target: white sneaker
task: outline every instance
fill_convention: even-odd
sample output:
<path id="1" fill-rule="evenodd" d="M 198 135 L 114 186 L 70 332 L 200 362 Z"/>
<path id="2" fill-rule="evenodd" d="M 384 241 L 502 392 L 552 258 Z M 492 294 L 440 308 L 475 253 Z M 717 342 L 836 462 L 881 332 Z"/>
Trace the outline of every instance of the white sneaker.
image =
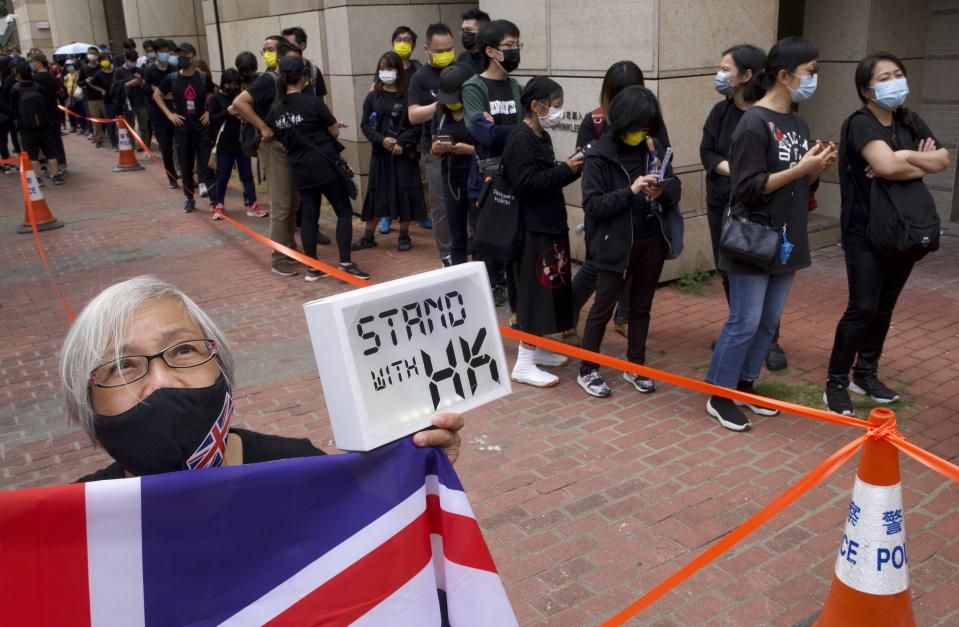
<path id="1" fill-rule="evenodd" d="M 560 367 L 566 365 L 570 360 L 564 355 L 547 350 L 537 346 L 533 352 L 533 363 L 538 366 L 551 367 Z"/>
<path id="2" fill-rule="evenodd" d="M 531 350 L 520 346 L 518 350 L 518 357 L 511 374 L 511 379 L 516 382 L 529 384 L 535 387 L 551 387 L 556 385 L 559 381 L 558 377 L 549 373 L 539 369 L 534 362 L 534 357 L 535 350 Z"/>

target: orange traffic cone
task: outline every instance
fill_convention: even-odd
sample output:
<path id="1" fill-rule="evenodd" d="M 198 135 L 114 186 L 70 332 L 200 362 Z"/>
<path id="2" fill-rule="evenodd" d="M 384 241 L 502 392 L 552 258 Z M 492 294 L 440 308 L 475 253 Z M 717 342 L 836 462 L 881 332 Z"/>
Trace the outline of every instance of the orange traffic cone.
<path id="1" fill-rule="evenodd" d="M 823 610 L 815 625 L 827 627 L 875 625 L 892 626 L 915 626 L 910 595 L 898 452 L 893 445 L 883 439 L 870 439 L 864 445 L 830 591 Z M 885 408 L 876 408 L 869 415 L 870 424 L 878 426 L 895 419 L 895 412 Z"/>
<path id="2" fill-rule="evenodd" d="M 38 231 L 53 230 L 64 226 L 63 222 L 56 219 L 52 214 L 43 195 L 37 176 L 33 169 L 27 153 L 23 152 L 21 156 L 27 182 L 29 200 L 25 198 L 25 208 L 24 223 L 17 228 L 17 233 L 23 234 L 32 232 L 29 210 L 27 206 L 27 201 L 32 205 L 34 217 Z"/>
<path id="3" fill-rule="evenodd" d="M 124 172 L 142 170 L 145 169 L 137 160 L 129 132 L 123 120 L 118 118 L 116 122 L 117 126 L 119 150 L 118 155 L 118 163 L 113 170 L 115 172 Z"/>

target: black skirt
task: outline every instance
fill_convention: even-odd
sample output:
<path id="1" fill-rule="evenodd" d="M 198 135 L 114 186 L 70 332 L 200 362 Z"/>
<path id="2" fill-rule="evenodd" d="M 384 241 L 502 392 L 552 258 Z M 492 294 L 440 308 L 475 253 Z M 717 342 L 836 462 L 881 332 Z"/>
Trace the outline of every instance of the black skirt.
<path id="1" fill-rule="evenodd" d="M 513 262 L 517 293 L 516 313 L 518 329 L 536 335 L 554 334 L 573 327 L 573 304 L 569 237 L 567 233 L 544 233 L 526 230 L 520 259 Z"/>
<path id="2" fill-rule="evenodd" d="M 370 172 L 367 191 L 362 208 L 361 218 L 366 221 L 382 217 L 388 217 L 402 222 L 421 221 L 428 218 L 420 174 L 419 160 L 406 155 L 394 156 L 385 152 L 377 151 L 371 157 Z"/>

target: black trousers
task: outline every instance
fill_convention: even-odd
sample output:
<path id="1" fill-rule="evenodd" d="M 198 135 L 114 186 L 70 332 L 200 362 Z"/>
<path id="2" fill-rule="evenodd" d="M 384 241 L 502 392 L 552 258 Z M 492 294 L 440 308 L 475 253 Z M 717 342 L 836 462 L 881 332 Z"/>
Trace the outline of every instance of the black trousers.
<path id="1" fill-rule="evenodd" d="M 352 205 L 343 184 L 336 180 L 325 184 L 299 189 L 300 201 L 300 208 L 302 212 L 302 220 L 300 226 L 300 233 L 304 254 L 312 258 L 316 259 L 317 235 L 317 230 L 322 197 L 326 195 L 337 217 L 336 231 L 335 236 L 339 254 L 339 263 L 351 263 L 352 215 Z"/>
<path id="2" fill-rule="evenodd" d="M 598 270 L 588 255 L 584 262 L 573 279 L 572 289 L 573 295 L 573 329 L 578 327 L 581 311 L 583 307 L 596 290 Z M 627 325 L 629 318 L 630 305 L 629 307 L 631 278 L 627 278 L 617 302 L 615 313 L 615 323 Z"/>
<path id="3" fill-rule="evenodd" d="M 205 182 L 211 179 L 208 165 L 208 161 L 212 145 L 209 128 L 199 129 L 191 129 L 184 131 L 176 129 L 176 137 L 179 153 L 182 176 L 181 178 L 184 195 L 188 198 L 194 198 L 194 194 L 198 192 L 194 176 L 194 164 L 198 169 L 199 180 Z"/>
<path id="4" fill-rule="evenodd" d="M 170 182 L 176 183 L 176 165 L 174 161 L 173 145 L 174 141 L 174 127 L 169 123 L 157 124 L 154 127 L 154 133 L 157 139 L 162 157 L 164 168 L 168 174 L 167 175 Z"/>
<path id="5" fill-rule="evenodd" d="M 723 288 L 727 303 L 729 305 L 729 282 L 728 275 L 723 271 L 718 269 L 719 242 L 725 208 L 709 205 L 707 208 L 707 219 L 710 233 L 714 263 L 721 276 Z"/>
<path id="6" fill-rule="evenodd" d="M 444 177 L 443 190 L 443 198 L 451 237 L 450 252 L 451 260 L 454 265 L 468 262 L 468 234 L 470 215 L 470 203 L 467 192 L 467 185 L 465 181 L 461 184 L 451 184 L 447 177 Z"/>
<path id="7" fill-rule="evenodd" d="M 897 300 L 911 273 L 914 263 L 897 261 L 866 250 L 866 252 L 845 252 L 849 298 L 846 310 L 838 323 L 828 370 L 828 377 L 831 382 L 848 385 L 850 368 L 859 376 L 869 376 L 877 374 L 880 358 Z"/>
<path id="8" fill-rule="evenodd" d="M 646 344 L 650 322 L 651 308 L 668 250 L 665 240 L 659 237 L 634 240 L 626 275 L 597 269 L 595 301 L 589 312 L 585 325 L 582 343 L 582 349 L 600 353 L 604 333 L 614 308 L 627 282 L 631 278 L 630 288 L 628 292 L 630 308 L 628 321 L 627 358 L 631 363 L 644 364 L 646 360 Z M 598 364 L 582 361 L 580 371 L 582 375 L 597 368 Z"/>
<path id="9" fill-rule="evenodd" d="M 21 151 L 21 147 L 17 130 L 14 121 L 8 118 L 7 122 L 0 122 L 0 158 L 6 159 L 10 157 L 10 152 L 7 141 L 8 141 L 8 136 L 14 153 L 17 157 Z"/>

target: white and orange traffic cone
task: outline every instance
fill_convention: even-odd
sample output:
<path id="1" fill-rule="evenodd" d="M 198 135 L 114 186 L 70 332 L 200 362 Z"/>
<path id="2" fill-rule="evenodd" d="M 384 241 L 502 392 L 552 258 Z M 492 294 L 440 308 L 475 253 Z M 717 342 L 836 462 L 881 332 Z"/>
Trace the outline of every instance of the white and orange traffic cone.
<path id="1" fill-rule="evenodd" d="M 117 126 L 119 150 L 118 153 L 118 163 L 113 170 L 115 172 L 124 172 L 142 170 L 145 168 L 138 162 L 130 135 L 125 123 L 122 119 L 118 118 L 116 122 Z"/>
<path id="2" fill-rule="evenodd" d="M 868 439 L 864 446 L 847 514 L 847 519 L 836 562 L 834 578 L 824 607 L 815 625 L 824 627 L 845 626 L 915 626 L 910 595 L 898 451 L 892 444 L 882 439 Z M 895 426 L 895 413 L 887 408 L 876 408 L 869 417 L 870 425 L 879 426 L 891 420 Z"/>
<path id="3" fill-rule="evenodd" d="M 27 202 L 32 205 L 34 217 L 38 231 L 46 231 L 64 227 L 64 223 L 54 217 L 49 208 L 45 199 L 36 174 L 33 169 L 28 155 L 24 152 L 21 156 L 27 184 L 27 196 L 24 200 L 25 206 L 24 223 L 17 228 L 17 233 L 24 234 L 32 232 L 29 208 Z"/>

